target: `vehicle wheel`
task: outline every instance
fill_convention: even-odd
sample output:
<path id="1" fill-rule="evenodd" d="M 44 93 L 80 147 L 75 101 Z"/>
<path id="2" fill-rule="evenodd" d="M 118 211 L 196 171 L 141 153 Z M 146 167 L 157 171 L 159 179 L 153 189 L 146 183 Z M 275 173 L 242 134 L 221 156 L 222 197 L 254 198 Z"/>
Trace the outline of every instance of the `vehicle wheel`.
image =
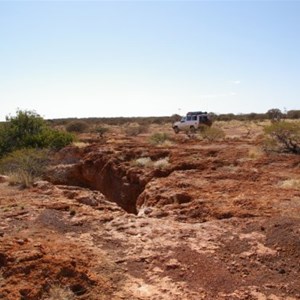
<path id="1" fill-rule="evenodd" d="M 179 128 L 177 126 L 173 128 L 175 133 L 178 134 L 179 132 Z"/>
<path id="2" fill-rule="evenodd" d="M 195 127 L 194 126 L 190 126 L 190 131 L 191 133 L 195 133 L 196 131 Z"/>

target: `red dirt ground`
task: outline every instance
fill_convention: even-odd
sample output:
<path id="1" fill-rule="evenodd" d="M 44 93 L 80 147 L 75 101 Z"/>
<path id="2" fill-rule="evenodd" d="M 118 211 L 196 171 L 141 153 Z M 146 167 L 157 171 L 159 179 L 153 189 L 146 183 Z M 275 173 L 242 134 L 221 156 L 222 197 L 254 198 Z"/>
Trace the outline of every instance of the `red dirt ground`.
<path id="1" fill-rule="evenodd" d="M 81 148 L 71 147 L 60 152 L 47 177 L 48 181 L 38 181 L 33 188 L 22 190 L 5 182 L 0 184 L 0 299 L 15 300 L 55 299 L 51 295 L 51 288 L 55 286 L 70 291 L 72 295 L 61 299 L 248 299 L 300 299 L 300 157 L 295 155 L 266 153 L 259 150 L 257 135 L 247 138 L 235 131 L 235 137 L 224 141 L 209 143 L 178 135 L 172 143 L 156 147 L 148 143 L 147 135 L 131 138 L 119 136 Z M 137 164 L 138 159 L 147 157 L 153 161 L 150 165 Z"/>

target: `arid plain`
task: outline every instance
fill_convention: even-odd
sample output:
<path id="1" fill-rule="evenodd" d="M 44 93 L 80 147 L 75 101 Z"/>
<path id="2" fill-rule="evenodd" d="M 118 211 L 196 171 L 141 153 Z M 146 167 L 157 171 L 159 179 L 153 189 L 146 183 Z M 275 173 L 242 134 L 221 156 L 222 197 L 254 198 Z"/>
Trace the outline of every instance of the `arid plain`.
<path id="1" fill-rule="evenodd" d="M 170 124 L 150 125 L 147 132 L 136 135 L 127 134 L 118 126 L 110 126 L 109 131 L 103 137 L 96 133 L 83 133 L 78 136 L 78 142 L 61 150 L 56 155 L 44 179 L 36 182 L 33 187 L 25 189 L 10 185 L 7 177 L 1 177 L 0 190 L 0 299 L 14 300 L 129 299 L 248 299 L 267 300 L 300 299 L 300 156 L 286 153 L 266 152 L 263 148 L 263 126 L 268 122 L 218 122 L 214 124 L 224 131 L 225 137 L 213 140 L 199 139 L 198 135 L 174 134 Z M 149 138 L 156 132 L 166 132 L 169 138 L 161 143 L 150 142 Z"/>

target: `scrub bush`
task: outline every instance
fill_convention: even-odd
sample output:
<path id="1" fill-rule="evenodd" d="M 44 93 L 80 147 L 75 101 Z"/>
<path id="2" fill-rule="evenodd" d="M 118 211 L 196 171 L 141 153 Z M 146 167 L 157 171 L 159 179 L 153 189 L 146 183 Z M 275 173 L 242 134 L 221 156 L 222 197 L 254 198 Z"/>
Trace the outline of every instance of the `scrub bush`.
<path id="1" fill-rule="evenodd" d="M 207 140 L 210 141 L 214 141 L 221 140 L 225 138 L 225 133 L 222 129 L 217 127 L 213 127 L 203 126 L 200 131 L 200 134 L 202 138 Z"/>
<path id="2" fill-rule="evenodd" d="M 159 133 L 154 133 L 154 134 L 150 136 L 150 143 L 154 145 L 160 145 L 164 143 L 165 142 L 170 139 L 167 133 L 161 132 L 162 133 L 158 132 Z"/>
<path id="3" fill-rule="evenodd" d="M 127 136 L 138 136 L 139 134 L 146 133 L 149 131 L 149 125 L 145 124 L 130 124 L 124 128 L 124 131 Z"/>
<path id="4" fill-rule="evenodd" d="M 13 151 L 24 148 L 49 148 L 57 150 L 60 149 L 73 142 L 73 136 L 69 133 L 52 129 L 47 125 L 46 121 L 35 112 L 33 111 L 24 111 L 18 110 L 15 116 L 10 116 L 6 117 L 6 122 L 0 124 L 0 158 Z"/>
<path id="5" fill-rule="evenodd" d="M 33 149 L 26 148 L 17 150 L 10 153 L 0 160 L 0 172 L 9 175 L 10 179 L 10 183 L 15 184 L 20 184 L 24 187 L 28 187 L 32 185 L 35 179 L 40 178 L 44 173 L 49 162 L 49 150 L 43 149 Z"/>
<path id="6" fill-rule="evenodd" d="M 101 126 L 99 126 L 95 128 L 94 131 L 96 133 L 100 136 L 99 137 L 103 138 L 105 134 L 109 132 L 109 128 L 107 127 Z"/>
<path id="7" fill-rule="evenodd" d="M 77 121 L 73 121 L 67 124 L 66 126 L 66 130 L 67 132 L 82 133 L 88 130 L 89 126 L 88 123 L 87 123 L 83 121 L 79 120 Z"/>
<path id="8" fill-rule="evenodd" d="M 300 124 L 293 122 L 281 121 L 279 122 L 273 123 L 269 126 L 266 126 L 264 129 L 266 135 L 265 146 L 265 150 L 271 150 L 281 152 L 287 152 L 296 154 L 300 154 Z"/>

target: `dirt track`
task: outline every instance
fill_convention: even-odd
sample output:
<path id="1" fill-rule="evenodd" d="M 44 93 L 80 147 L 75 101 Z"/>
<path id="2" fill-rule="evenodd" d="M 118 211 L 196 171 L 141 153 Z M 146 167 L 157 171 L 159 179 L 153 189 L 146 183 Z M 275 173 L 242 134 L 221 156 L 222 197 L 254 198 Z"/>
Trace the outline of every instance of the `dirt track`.
<path id="1" fill-rule="evenodd" d="M 67 287 L 72 291 L 73 299 L 288 299 L 300 299 L 300 186 L 290 184 L 300 179 L 300 158 L 292 155 L 268 154 L 249 151 L 257 148 L 255 140 L 239 140 L 233 139 L 223 142 L 208 143 L 191 140 L 184 140 L 178 137 L 175 144 L 154 148 L 141 138 L 109 141 L 105 144 L 95 144 L 82 149 L 70 149 L 60 152 L 57 164 L 49 174 L 49 180 L 60 185 L 54 185 L 48 182 L 39 182 L 30 190 L 20 190 L 5 183 L 0 183 L 0 299 L 50 299 L 48 293 L 52 286 Z M 168 163 L 162 169 L 151 166 L 140 166 L 133 163 L 140 157 L 150 157 L 153 161 L 168 158 Z"/>

